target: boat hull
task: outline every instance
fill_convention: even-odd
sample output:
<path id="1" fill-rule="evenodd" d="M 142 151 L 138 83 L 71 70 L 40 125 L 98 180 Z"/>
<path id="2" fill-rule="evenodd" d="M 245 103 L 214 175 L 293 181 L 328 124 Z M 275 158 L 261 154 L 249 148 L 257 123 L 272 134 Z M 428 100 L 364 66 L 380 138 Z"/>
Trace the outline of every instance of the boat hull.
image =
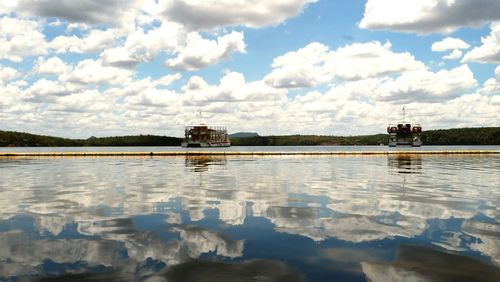
<path id="1" fill-rule="evenodd" d="M 389 147 L 406 146 L 416 147 L 420 147 L 422 144 L 421 138 L 421 134 L 419 133 L 405 132 L 399 133 L 401 132 L 394 132 L 389 134 L 389 144 L 388 142 Z"/>
<path id="2" fill-rule="evenodd" d="M 230 142 L 201 142 L 192 141 L 188 142 L 182 142 L 181 145 L 182 147 L 189 148 L 199 148 L 218 147 L 230 147 Z"/>

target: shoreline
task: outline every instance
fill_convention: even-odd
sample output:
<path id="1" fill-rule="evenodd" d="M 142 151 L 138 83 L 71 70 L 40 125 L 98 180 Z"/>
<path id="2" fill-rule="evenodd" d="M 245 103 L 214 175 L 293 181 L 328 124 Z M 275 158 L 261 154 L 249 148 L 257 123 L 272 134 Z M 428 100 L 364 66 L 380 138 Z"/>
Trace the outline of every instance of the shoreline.
<path id="1" fill-rule="evenodd" d="M 175 151 L 153 152 L 0 152 L 0 157 L 87 157 L 142 156 L 298 156 L 302 155 L 307 156 L 325 156 L 348 155 L 500 155 L 500 150 L 450 150 L 428 151 L 408 151 L 331 151 L 327 152 L 321 151 L 260 151 L 199 151 Z"/>

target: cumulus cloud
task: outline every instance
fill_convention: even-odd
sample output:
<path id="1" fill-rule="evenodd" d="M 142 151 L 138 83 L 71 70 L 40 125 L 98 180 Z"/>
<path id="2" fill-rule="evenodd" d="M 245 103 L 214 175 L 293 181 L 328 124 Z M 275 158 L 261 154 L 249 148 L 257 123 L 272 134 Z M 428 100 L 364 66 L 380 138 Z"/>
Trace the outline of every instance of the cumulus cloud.
<path id="1" fill-rule="evenodd" d="M 274 1 L 260 0 L 256 1 L 244 0 L 240 1 L 222 0 L 214 0 L 196 1 L 180 0 L 165 2 L 165 10 L 161 13 L 167 20 L 175 21 L 192 30 L 210 29 L 228 26 L 235 26 L 240 25 L 254 28 L 278 24 L 301 13 L 305 5 L 318 1 L 316 0 L 288 0 Z"/>
<path id="2" fill-rule="evenodd" d="M 154 84 L 156 86 L 167 86 L 176 81 L 180 79 L 183 76 L 179 73 L 178 73 L 171 75 L 167 75 L 160 78 L 155 81 Z"/>
<path id="3" fill-rule="evenodd" d="M 70 70 L 70 66 L 69 66 L 62 60 L 58 57 L 56 56 L 45 59 L 47 58 L 40 57 L 37 59 L 34 65 L 33 70 L 35 73 L 42 75 L 60 75 L 66 73 Z"/>
<path id="4" fill-rule="evenodd" d="M 240 32 L 233 31 L 233 32 L 217 38 L 217 41 L 202 38 L 199 33 L 189 33 L 186 42 L 186 44 L 175 58 L 169 59 L 165 62 L 167 67 L 177 70 L 196 70 L 217 63 L 221 60 L 229 58 L 233 52 L 245 53 L 244 35 Z"/>
<path id="5" fill-rule="evenodd" d="M 183 91 L 185 92 L 193 90 L 202 90 L 207 88 L 208 86 L 208 84 L 202 77 L 198 76 L 192 76 L 188 81 L 182 88 Z"/>
<path id="6" fill-rule="evenodd" d="M 0 66 L 0 85 L 5 83 L 19 76 L 20 74 L 16 69 L 9 67 L 5 67 L 1 65 Z"/>
<path id="7" fill-rule="evenodd" d="M 495 70 L 495 77 L 490 79 L 486 80 L 481 91 L 482 92 L 487 94 L 490 93 L 495 93 L 500 94 L 500 66 L 497 66 Z M 497 100 L 500 100 L 500 96 L 497 95 Z"/>
<path id="8" fill-rule="evenodd" d="M 113 46 L 116 39 L 124 35 L 124 30 L 114 29 L 110 28 L 105 30 L 93 29 L 87 32 L 84 36 L 80 37 L 73 35 L 69 36 L 61 35 L 55 38 L 50 42 L 49 47 L 57 53 L 64 53 L 68 52 L 75 53 L 91 53 L 100 51 Z"/>
<path id="9" fill-rule="evenodd" d="M 200 77 L 192 77 L 184 87 L 182 87 L 185 97 L 185 103 L 199 106 L 214 102 L 225 102 L 230 103 L 239 102 L 243 103 L 258 102 L 286 101 L 286 91 L 273 88 L 260 81 L 247 82 L 243 74 L 235 72 L 229 72 L 220 79 L 219 85 L 210 85 Z M 238 111 L 235 107 L 234 111 Z"/>
<path id="10" fill-rule="evenodd" d="M 452 60 L 460 59 L 462 57 L 463 53 L 463 52 L 457 49 L 454 49 L 450 54 L 443 56 L 443 59 Z"/>
<path id="11" fill-rule="evenodd" d="M 131 71 L 111 66 L 103 65 L 102 61 L 98 60 L 87 59 L 81 61 L 75 66 L 71 72 L 61 75 L 60 78 L 63 82 L 64 81 L 81 84 L 104 85 L 124 84 L 130 80 L 132 75 Z"/>
<path id="12" fill-rule="evenodd" d="M 279 88 L 287 88 L 310 87 L 323 83 L 329 82 L 335 79 L 346 80 L 357 80 L 371 77 L 384 76 L 410 70 L 424 68 L 423 63 L 419 62 L 410 53 L 396 53 L 391 50 L 391 43 L 382 44 L 379 42 L 375 41 L 367 43 L 356 43 L 339 48 L 334 51 L 330 51 L 328 47 L 319 43 L 312 43 L 301 49 L 287 53 L 274 59 L 272 66 L 274 70 L 263 79 L 270 85 Z"/>
<path id="13" fill-rule="evenodd" d="M 434 43 L 433 42 L 432 48 L 431 46 L 432 51 L 445 51 L 457 49 L 467 49 L 471 46 L 459 38 L 447 37 L 442 40 Z"/>
<path id="14" fill-rule="evenodd" d="M 211 0 L 197 1 L 190 1 L 186 0 L 174 1 L 164 0 L 160 1 L 146 0 L 119 1 L 111 0 L 84 0 L 80 1 L 64 0 L 59 1 L 41 0 L 16 0 L 12 5 L 2 4 L 0 8 L 0 12 L 14 11 L 20 15 L 29 17 L 34 16 L 45 18 L 60 18 L 72 23 L 101 24 L 131 27 L 134 23 L 143 24 L 151 23 L 154 19 L 159 19 L 176 22 L 191 30 L 207 30 L 230 26 L 260 27 L 278 24 L 301 13 L 306 5 L 318 0 L 296 0 L 268 1 L 263 0 L 255 1 L 232 1 L 228 0 L 220 1 Z"/>
<path id="15" fill-rule="evenodd" d="M 58 97 L 56 101 L 49 106 L 47 110 L 52 111 L 80 113 L 95 113 L 108 110 L 112 107 L 112 104 L 106 101 L 101 93 L 95 90 L 84 90 L 84 91 L 73 93 L 70 95 Z"/>
<path id="16" fill-rule="evenodd" d="M 474 48 L 464 55 L 463 62 L 468 62 L 491 63 L 500 63 L 500 22 L 496 22 L 491 25 L 491 31 L 490 35 L 486 37 L 481 39 L 482 45 Z"/>
<path id="17" fill-rule="evenodd" d="M 235 25 L 256 28 L 279 24 L 300 13 L 312 0 L 256 1 L 129 1 L 118 8 L 115 1 L 37 1 L 19 0 L 16 5 L 7 7 L 4 2 L 0 3 L 0 12 L 25 18 L 0 17 L 0 59 L 11 60 L 0 67 L 0 118 L 4 124 L 16 124 L 17 128 L 31 129 L 37 123 L 39 132 L 45 128 L 57 135 L 74 136 L 80 134 L 78 128 L 84 128 L 96 135 L 148 133 L 179 135 L 178 129 L 196 119 L 196 113 L 201 109 L 208 122 L 223 124 L 233 129 L 255 131 L 264 134 L 290 134 L 290 123 L 295 133 L 331 134 L 331 124 L 336 124 L 336 133 L 351 134 L 353 122 L 359 123 L 356 133 L 378 133 L 398 104 L 405 103 L 417 109 L 416 113 L 427 117 L 422 121 L 437 126 L 478 125 L 492 125 L 500 119 L 492 108 L 499 106 L 499 74 L 485 82 L 480 90 L 472 89 L 478 84 L 467 65 L 452 69 L 432 71 L 409 52 L 394 51 L 390 42 L 353 43 L 334 49 L 322 43 L 315 42 L 276 57 L 271 64 L 271 71 L 261 79 L 249 80 L 244 73 L 225 70 L 217 83 L 208 79 L 202 71 L 191 77 L 183 71 L 194 71 L 229 60 L 246 51 L 245 34 L 234 30 Z M 482 44 L 469 52 L 466 61 L 495 62 L 499 37 L 497 24 L 493 24 L 491 34 L 483 39 Z M 460 39 L 449 37 L 433 44 L 433 51 L 448 51 L 443 59 L 460 59 L 468 44 Z M 154 79 L 140 70 L 148 63 L 158 66 L 156 60 L 163 60 L 169 69 L 161 76 L 154 68 Z M 429 20 L 426 15 L 434 12 L 432 4 L 415 17 L 416 21 Z M 77 121 L 78 126 L 66 124 L 68 117 Z M 463 107 L 469 116 L 456 115 Z M 421 7 L 421 3 L 413 1 L 410 5 Z M 123 120 L 127 120 L 127 128 L 123 129 Z M 157 123 L 167 118 L 168 123 Z M 463 1 L 456 0 L 451 6 Z"/>
<path id="18" fill-rule="evenodd" d="M 404 103 L 420 101 L 433 102 L 439 102 L 463 95 L 466 91 L 475 86 L 477 83 L 471 70 L 466 64 L 451 70 L 441 70 L 436 73 L 425 70 L 421 70 L 411 71 L 404 73 L 398 78 L 384 82 L 380 87 L 378 100 L 389 101 L 400 103 Z"/>
<path id="19" fill-rule="evenodd" d="M 26 89 L 23 92 L 21 97 L 25 101 L 36 103 L 52 103 L 56 102 L 56 97 L 66 96 L 81 90 L 82 87 L 76 84 L 58 81 L 59 80 L 51 80 L 44 78 L 42 78 L 37 80 Z"/>
<path id="20" fill-rule="evenodd" d="M 139 63 L 152 61 L 156 56 L 162 52 L 174 53 L 178 50 L 186 35 L 184 30 L 180 25 L 173 23 L 164 23 L 159 27 L 146 32 L 140 28 L 127 36 L 124 45 L 105 50 L 101 53 L 101 57 L 106 64 L 120 67 L 129 68 L 135 67 Z"/>
<path id="21" fill-rule="evenodd" d="M 397 31 L 423 33 L 431 33 L 435 32 L 450 33 L 461 27 L 477 27 L 492 21 L 500 20 L 500 2 L 496 0 L 476 0 L 472 1 L 468 0 L 430 0 L 410 1 L 388 0 L 368 0 L 365 7 L 364 16 L 359 25 L 360 28 L 377 29 L 388 29 Z"/>
<path id="22" fill-rule="evenodd" d="M 141 9 L 143 1 L 137 0 L 127 1 L 105 0 L 79 0 L 81 1 L 65 0 L 54 1 L 48 0 L 18 0 L 16 5 L 11 6 L 11 9 L 22 15 L 29 16 L 35 16 L 47 18 L 59 18 L 67 20 L 69 22 L 75 22 L 93 24 L 120 24 L 126 21 L 132 20 L 135 14 Z"/>
<path id="23" fill-rule="evenodd" d="M 181 106 L 181 98 L 178 94 L 173 91 L 169 90 L 162 90 L 151 87 L 152 88 L 142 90 L 136 95 L 130 96 L 126 98 L 126 101 L 134 105 L 138 105 L 146 107 L 177 107 Z"/>
<path id="24" fill-rule="evenodd" d="M 2 17 L 0 20 L 0 59 L 6 59 L 15 62 L 21 62 L 25 56 L 40 55 L 47 53 L 47 46 L 45 36 L 38 30 L 42 27 L 35 21 L 6 17 Z"/>
<path id="25" fill-rule="evenodd" d="M 290 123 L 296 133 L 331 134 L 331 124 L 335 124 L 335 134 L 350 134 L 354 119 L 357 125 L 355 133 L 366 134 L 381 132 L 387 120 L 396 119 L 394 107 L 404 102 L 414 117 L 423 124 L 431 124 L 435 128 L 455 126 L 485 126 L 500 119 L 497 109 L 500 104 L 499 96 L 488 93 L 470 93 L 467 88 L 475 82 L 466 66 L 434 73 L 426 70 L 407 71 L 395 78 L 375 77 L 334 84 L 326 91 L 315 91 L 293 97 L 287 97 L 288 90 L 271 87 L 261 80 L 247 81 L 242 73 L 229 72 L 216 84 L 211 84 L 198 76 L 192 76 L 180 91 L 158 88 L 158 81 L 148 78 L 130 81 L 122 85 L 117 84 L 106 90 L 92 89 L 89 85 L 41 79 L 25 90 L 9 88 L 9 100 L 2 99 L 0 106 L 11 111 L 13 102 L 17 104 L 44 103 L 47 107 L 40 107 L 35 119 L 49 124 L 52 129 L 62 126 L 61 113 L 80 115 L 78 127 L 94 132 L 124 134 L 117 128 L 124 119 L 130 120 L 127 124 L 127 132 L 144 133 L 144 129 L 155 134 L 179 135 L 179 131 L 186 123 L 195 122 L 197 112 L 201 109 L 207 122 L 225 125 L 232 130 L 253 130 L 263 134 L 290 134 Z M 22 116 L 25 121 L 3 111 L 1 115 L 5 123 L 16 120 L 17 124 L 35 122 L 29 118 L 32 109 L 18 109 L 15 116 Z M 102 109 L 98 116 L 105 116 L 106 123 L 96 123 L 96 109 Z M 158 126 L 158 120 L 168 117 L 168 126 Z M 78 134 L 65 126 L 64 134 Z M 166 82 L 176 79 L 177 75 L 169 75 Z M 272 127 L 268 120 L 273 120 Z"/>

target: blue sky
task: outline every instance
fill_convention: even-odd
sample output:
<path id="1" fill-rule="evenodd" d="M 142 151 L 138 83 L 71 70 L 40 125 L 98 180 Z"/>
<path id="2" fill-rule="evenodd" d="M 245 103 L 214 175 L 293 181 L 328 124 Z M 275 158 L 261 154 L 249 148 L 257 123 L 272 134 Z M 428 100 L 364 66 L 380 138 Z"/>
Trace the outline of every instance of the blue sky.
<path id="1" fill-rule="evenodd" d="M 149 134 L 181 136 L 184 125 L 196 122 L 199 110 L 207 123 L 226 125 L 230 132 L 253 131 L 262 134 L 326 134 L 345 135 L 382 133 L 388 123 L 400 120 L 400 109 L 406 105 L 410 121 L 421 123 L 424 129 L 489 126 L 500 126 L 500 2 L 492 0 L 371 0 L 365 1 L 283 0 L 279 1 L 137 0 L 124 2 L 88 0 L 77 1 L 63 0 L 6 0 L 0 4 L 0 129 L 77 138 L 116 135 Z"/>

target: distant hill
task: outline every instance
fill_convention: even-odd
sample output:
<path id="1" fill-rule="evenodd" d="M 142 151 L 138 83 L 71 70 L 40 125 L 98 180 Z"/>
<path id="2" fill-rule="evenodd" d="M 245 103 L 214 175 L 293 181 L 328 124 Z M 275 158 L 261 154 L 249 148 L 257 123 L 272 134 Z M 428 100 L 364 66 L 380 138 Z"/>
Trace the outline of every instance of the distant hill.
<path id="1" fill-rule="evenodd" d="M 99 138 L 93 137 L 86 139 L 71 139 L 9 131 L 0 131 L 0 147 L 40 147 L 45 146 L 49 147 L 64 146 L 180 146 L 182 138 L 163 136 L 147 135 L 104 137 Z M 232 146 L 286 146 L 293 145 L 297 146 L 316 145 L 377 145 L 382 144 L 387 145 L 388 138 L 388 134 L 381 134 L 358 136 L 335 136 L 313 135 L 264 136 L 249 132 L 240 132 L 230 135 Z M 483 127 L 481 128 L 466 128 L 431 130 L 422 132 L 422 140 L 424 145 L 500 145 L 500 127 Z"/>
<path id="2" fill-rule="evenodd" d="M 500 127 L 483 127 L 479 128 L 464 128 L 448 129 L 430 130 L 422 132 L 422 140 L 423 144 L 432 145 L 500 145 Z"/>
<path id="3" fill-rule="evenodd" d="M 238 133 L 229 134 L 229 138 L 242 138 L 255 137 L 259 136 L 258 133 L 254 132 L 236 132 Z"/>

